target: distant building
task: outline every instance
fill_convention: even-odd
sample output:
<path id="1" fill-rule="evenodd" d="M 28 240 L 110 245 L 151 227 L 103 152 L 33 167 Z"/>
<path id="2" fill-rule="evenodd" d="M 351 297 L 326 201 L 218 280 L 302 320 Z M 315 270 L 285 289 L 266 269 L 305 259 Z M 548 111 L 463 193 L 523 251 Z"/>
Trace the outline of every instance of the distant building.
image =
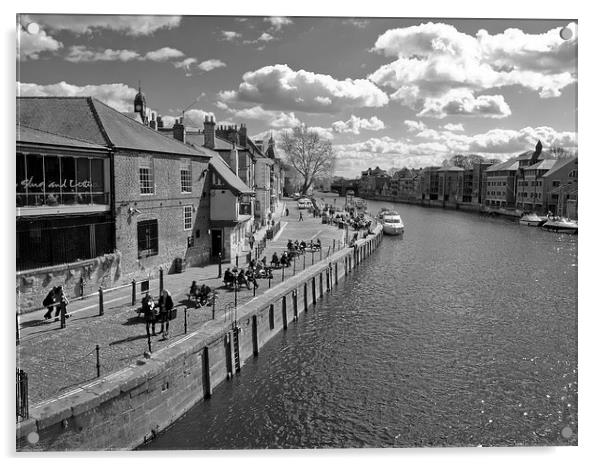
<path id="1" fill-rule="evenodd" d="M 425 167 L 421 174 L 421 198 L 424 200 L 437 200 L 439 196 L 439 175 L 438 170 L 442 167 L 434 166 L 429 167 Z"/>
<path id="2" fill-rule="evenodd" d="M 438 200 L 445 201 L 449 201 L 462 202 L 463 196 L 463 183 L 464 169 L 454 166 L 443 167 L 438 170 L 437 171 L 439 179 L 438 182 Z"/>
<path id="3" fill-rule="evenodd" d="M 517 158 L 512 159 L 495 164 L 485 170 L 486 180 L 485 205 L 489 207 L 502 208 L 515 207 L 515 188 L 516 176 L 519 165 Z"/>

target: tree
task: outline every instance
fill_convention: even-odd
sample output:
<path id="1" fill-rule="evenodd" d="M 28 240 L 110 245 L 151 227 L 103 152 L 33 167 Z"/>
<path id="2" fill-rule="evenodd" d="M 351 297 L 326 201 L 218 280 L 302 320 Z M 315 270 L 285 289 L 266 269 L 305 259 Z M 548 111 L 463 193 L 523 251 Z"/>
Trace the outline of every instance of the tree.
<path id="1" fill-rule="evenodd" d="M 302 178 L 303 182 L 301 190 L 302 195 L 308 191 L 317 177 L 331 178 L 333 174 L 336 158 L 331 143 L 325 140 L 321 140 L 317 132 L 308 130 L 303 124 L 283 133 L 281 137 L 281 149 L 284 153 L 287 161 L 296 171 Z"/>
<path id="2" fill-rule="evenodd" d="M 442 166 L 447 167 L 454 166 L 466 169 L 471 169 L 476 163 L 480 163 L 484 161 L 483 157 L 475 154 L 471 154 L 467 156 L 458 154 L 448 159 L 444 160 Z"/>
<path id="3" fill-rule="evenodd" d="M 562 147 L 557 145 L 553 145 L 549 150 L 555 157 L 556 158 L 560 159 L 569 158 L 575 155 L 576 155 L 576 153 L 572 151 L 566 149 Z"/>

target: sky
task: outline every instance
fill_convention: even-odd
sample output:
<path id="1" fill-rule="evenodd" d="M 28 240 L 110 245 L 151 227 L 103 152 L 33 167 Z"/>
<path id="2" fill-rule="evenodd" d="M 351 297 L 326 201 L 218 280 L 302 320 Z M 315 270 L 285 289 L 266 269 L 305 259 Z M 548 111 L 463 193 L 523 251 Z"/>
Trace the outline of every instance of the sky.
<path id="1" fill-rule="evenodd" d="M 491 19 L 295 17 L 43 15 L 22 14 L 17 17 L 17 96 L 40 95 L 93 96 L 121 111 L 132 111 L 139 80 L 149 106 L 169 124 L 184 113 L 188 126 L 201 126 L 205 115 L 213 115 L 219 124 L 246 124 L 249 135 L 261 139 L 273 135 L 277 142 L 282 132 L 302 123 L 332 142 L 337 158 L 335 174 L 353 178 L 369 167 L 420 167 L 435 165 L 456 154 L 478 154 L 503 160 L 532 148 L 539 139 L 545 147 L 559 146 L 569 150 L 577 150 L 577 26 L 575 20 L 512 20 Z"/>

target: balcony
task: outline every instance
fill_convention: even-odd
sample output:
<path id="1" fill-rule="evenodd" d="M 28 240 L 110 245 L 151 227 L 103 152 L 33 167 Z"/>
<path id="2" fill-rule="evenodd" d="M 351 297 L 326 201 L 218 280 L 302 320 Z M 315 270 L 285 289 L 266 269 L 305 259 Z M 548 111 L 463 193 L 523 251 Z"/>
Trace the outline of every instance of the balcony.
<path id="1" fill-rule="evenodd" d="M 72 213 L 97 212 L 104 212 L 110 210 L 110 193 L 106 192 L 62 193 L 61 192 L 51 193 L 29 193 L 16 193 L 16 198 L 17 216 L 46 215 Z"/>

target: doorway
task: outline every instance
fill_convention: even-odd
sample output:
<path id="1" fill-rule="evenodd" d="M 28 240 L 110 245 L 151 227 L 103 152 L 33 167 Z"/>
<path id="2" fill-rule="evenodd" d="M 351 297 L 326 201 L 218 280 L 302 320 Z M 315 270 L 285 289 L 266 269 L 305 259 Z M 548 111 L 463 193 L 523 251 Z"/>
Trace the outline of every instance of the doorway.
<path id="1" fill-rule="evenodd" d="M 221 229 L 211 229 L 211 254 L 212 258 L 216 259 L 218 258 L 218 254 L 222 252 L 223 244 L 223 237 Z"/>

